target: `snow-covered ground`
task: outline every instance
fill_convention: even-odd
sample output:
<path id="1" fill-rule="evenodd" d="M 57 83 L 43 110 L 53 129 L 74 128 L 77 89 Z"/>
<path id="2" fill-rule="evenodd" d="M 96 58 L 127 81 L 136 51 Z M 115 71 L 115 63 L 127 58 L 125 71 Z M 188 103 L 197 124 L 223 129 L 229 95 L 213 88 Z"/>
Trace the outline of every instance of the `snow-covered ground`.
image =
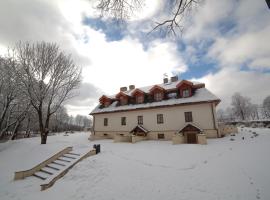
<path id="1" fill-rule="evenodd" d="M 208 145 L 193 145 L 187 144 L 173 145 L 168 141 L 143 141 L 135 144 L 123 143 L 114 143 L 110 140 L 106 140 L 91 142 L 87 140 L 89 133 L 78 133 L 67 136 L 62 134 L 48 137 L 48 145 L 39 145 L 40 138 L 23 139 L 0 144 L 0 200 L 10 199 L 43 200 L 54 199 L 69 200 L 80 199 L 103 200 L 114 199 L 118 200 L 159 199 L 173 199 L 228 200 L 235 199 L 239 200 L 270 199 L 270 129 L 253 129 L 245 128 L 238 135 L 208 140 Z M 101 153 L 83 160 L 73 168 L 51 188 L 41 192 L 40 187 L 42 181 L 34 177 L 30 177 L 23 180 L 13 181 L 14 171 L 23 170 L 67 146 L 74 146 L 74 149 L 91 148 L 95 142 L 101 144 Z M 260 135 L 252 138 L 254 131 Z"/>

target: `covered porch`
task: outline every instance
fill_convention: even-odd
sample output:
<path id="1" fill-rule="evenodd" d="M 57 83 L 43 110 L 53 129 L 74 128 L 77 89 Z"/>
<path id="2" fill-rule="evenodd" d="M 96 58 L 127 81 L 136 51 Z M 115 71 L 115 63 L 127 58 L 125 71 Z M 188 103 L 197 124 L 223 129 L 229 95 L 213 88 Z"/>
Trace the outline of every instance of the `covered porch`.
<path id="1" fill-rule="evenodd" d="M 207 135 L 203 133 L 203 129 L 192 123 L 187 123 L 178 131 L 172 139 L 173 144 L 184 144 L 182 143 L 191 144 L 207 144 L 206 136 Z"/>

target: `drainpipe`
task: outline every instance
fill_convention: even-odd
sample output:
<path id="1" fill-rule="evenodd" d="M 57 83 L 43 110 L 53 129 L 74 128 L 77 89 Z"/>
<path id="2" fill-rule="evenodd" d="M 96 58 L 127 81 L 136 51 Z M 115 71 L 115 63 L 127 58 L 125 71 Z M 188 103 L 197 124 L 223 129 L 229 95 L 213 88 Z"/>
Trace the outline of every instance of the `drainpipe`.
<path id="1" fill-rule="evenodd" d="M 217 130 L 217 137 L 219 137 L 219 131 L 217 125 L 216 117 L 214 109 L 214 105 L 215 107 L 214 103 L 211 103 L 211 107 L 213 120 L 213 125 L 215 130 Z"/>
<path id="2" fill-rule="evenodd" d="M 93 114 L 93 135 L 95 135 L 95 116 Z"/>

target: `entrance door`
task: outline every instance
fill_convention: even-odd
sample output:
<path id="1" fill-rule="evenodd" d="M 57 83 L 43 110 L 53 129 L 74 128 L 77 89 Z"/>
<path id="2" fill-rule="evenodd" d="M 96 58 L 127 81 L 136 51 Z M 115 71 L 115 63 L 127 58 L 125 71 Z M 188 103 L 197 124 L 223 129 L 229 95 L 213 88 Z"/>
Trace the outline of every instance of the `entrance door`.
<path id="1" fill-rule="evenodd" d="M 188 132 L 190 133 L 186 133 L 187 139 L 187 143 L 190 144 L 197 144 L 197 137 L 196 133 L 192 132 Z"/>

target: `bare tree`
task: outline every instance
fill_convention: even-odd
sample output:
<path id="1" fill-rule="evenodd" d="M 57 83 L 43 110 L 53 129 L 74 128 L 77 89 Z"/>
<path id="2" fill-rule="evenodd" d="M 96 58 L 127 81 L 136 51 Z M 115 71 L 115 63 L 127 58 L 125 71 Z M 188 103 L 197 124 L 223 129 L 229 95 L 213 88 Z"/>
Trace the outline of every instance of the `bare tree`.
<path id="1" fill-rule="evenodd" d="M 259 106 L 256 104 L 252 104 L 252 102 L 249 106 L 248 111 L 249 116 L 252 120 L 259 119 Z"/>
<path id="2" fill-rule="evenodd" d="M 12 109 L 13 111 L 15 105 L 14 102 L 18 95 L 19 87 L 18 83 L 16 82 L 14 70 L 13 70 L 16 65 L 17 65 L 15 61 L 12 57 L 8 58 L 1 58 L 0 56 L 0 138 L 2 137 L 5 132 L 6 131 L 13 125 L 17 122 L 10 120 L 12 115 Z"/>
<path id="3" fill-rule="evenodd" d="M 226 115 L 224 110 L 222 109 L 218 109 L 216 114 L 217 114 L 218 123 L 219 122 L 225 122 L 226 120 Z"/>
<path id="4" fill-rule="evenodd" d="M 171 34 L 176 35 L 180 32 L 180 34 L 183 30 L 183 21 L 185 17 L 187 17 L 190 12 L 201 0 L 171 0 L 169 1 L 165 1 L 165 5 L 164 14 L 167 16 L 166 19 L 156 23 L 154 27 L 151 32 L 157 30 L 165 31 L 167 35 Z M 100 12 L 101 16 L 107 16 L 112 17 L 118 20 L 126 19 L 133 15 L 135 11 L 142 9 L 144 5 L 145 0 L 95 0 L 98 2 L 96 7 Z"/>
<path id="5" fill-rule="evenodd" d="M 250 100 L 249 98 L 243 96 L 239 93 L 235 93 L 232 97 L 232 108 L 233 110 L 235 115 L 241 120 L 245 120 L 249 117 L 250 105 L 251 105 Z"/>
<path id="6" fill-rule="evenodd" d="M 75 120 L 75 124 L 78 126 L 82 127 L 83 125 L 83 117 L 85 116 L 80 115 L 76 115 Z"/>
<path id="7" fill-rule="evenodd" d="M 84 116 L 83 121 L 83 125 L 85 128 L 89 128 L 92 124 L 92 122 L 91 118 Z"/>
<path id="8" fill-rule="evenodd" d="M 41 144 L 46 144 L 49 129 L 50 117 L 57 111 L 64 101 L 74 96 L 73 90 L 80 84 L 81 69 L 75 65 L 70 55 L 67 55 L 59 49 L 58 45 L 52 43 L 40 42 L 34 43 L 24 42 L 26 43 L 19 42 L 14 50 L 19 66 L 17 69 L 17 76 L 23 86 L 23 90 L 29 99 L 38 116 L 39 124 L 39 128 L 41 136 Z"/>
<path id="9" fill-rule="evenodd" d="M 263 105 L 262 110 L 264 111 L 262 111 L 265 118 L 270 118 L 270 96 L 269 96 L 265 98 L 263 102 Z"/>

